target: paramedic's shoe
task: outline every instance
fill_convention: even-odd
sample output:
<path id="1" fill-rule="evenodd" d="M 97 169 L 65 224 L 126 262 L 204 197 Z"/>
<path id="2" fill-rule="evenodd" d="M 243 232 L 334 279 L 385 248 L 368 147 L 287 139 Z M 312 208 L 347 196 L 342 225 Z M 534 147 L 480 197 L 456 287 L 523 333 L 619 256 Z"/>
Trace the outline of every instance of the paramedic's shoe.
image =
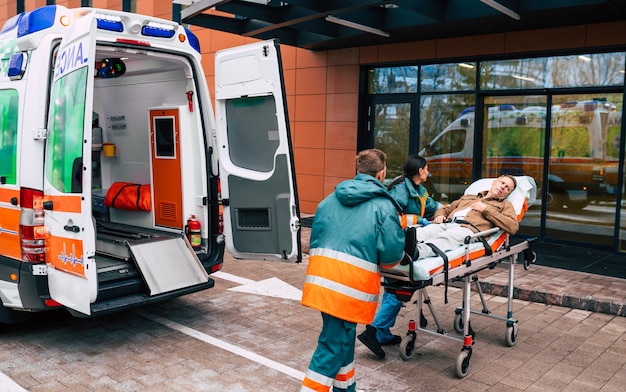
<path id="1" fill-rule="evenodd" d="M 400 344 L 402 340 L 402 337 L 398 335 L 393 335 L 393 338 L 390 340 L 386 342 L 382 343 L 380 343 L 380 346 L 395 345 Z"/>
<path id="2" fill-rule="evenodd" d="M 385 352 L 382 348 L 376 337 L 376 329 L 367 324 L 366 330 L 357 336 L 360 342 L 362 343 L 376 355 L 380 359 L 385 359 Z"/>

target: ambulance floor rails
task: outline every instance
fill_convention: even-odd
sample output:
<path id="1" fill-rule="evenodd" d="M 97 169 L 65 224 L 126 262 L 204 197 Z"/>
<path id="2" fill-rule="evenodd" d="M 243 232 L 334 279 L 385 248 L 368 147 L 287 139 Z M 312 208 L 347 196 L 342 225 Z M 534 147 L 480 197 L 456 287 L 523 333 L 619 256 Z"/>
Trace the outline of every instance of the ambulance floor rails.
<path id="1" fill-rule="evenodd" d="M 409 328 L 400 345 L 400 356 L 405 360 L 410 359 L 414 351 L 418 331 L 437 335 L 464 342 L 455 362 L 455 370 L 458 377 L 465 377 L 469 372 L 474 334 L 470 324 L 470 314 L 475 314 L 506 322 L 505 340 L 508 346 L 513 346 L 517 343 L 518 329 L 518 320 L 513 318 L 512 304 L 513 298 L 514 265 L 518 255 L 522 256 L 525 270 L 529 268 L 536 258 L 530 247 L 532 240 L 528 240 L 512 245 L 508 234 L 497 227 L 472 235 L 463 246 L 445 253 L 445 257 L 439 256 L 415 260 L 407 265 L 397 266 L 382 273 L 385 289 L 396 296 L 400 301 L 408 302 L 417 291 L 417 306 L 416 317 L 409 322 Z M 500 262 L 509 262 L 508 300 L 507 316 L 494 315 L 488 309 L 479 285 L 478 272 L 494 267 Z M 448 334 L 441 325 L 427 291 L 427 287 L 445 285 L 446 290 L 450 282 L 462 282 L 463 292 L 462 305 L 455 310 L 454 330 L 462 336 Z M 528 207 L 529 200 L 535 200 L 537 187 L 531 176 L 516 177 L 517 187 L 507 198 L 513 205 L 520 221 Z M 436 330 L 426 328 L 418 325 L 414 320 L 420 320 L 423 302 L 427 305 L 436 325 Z M 473 183 L 466 189 L 465 194 L 474 194 L 488 189 L 494 179 L 482 179 Z M 474 283 L 483 307 L 481 311 L 472 310 L 470 306 L 470 298 L 472 283 Z M 444 300 L 447 304 L 447 290 Z"/>

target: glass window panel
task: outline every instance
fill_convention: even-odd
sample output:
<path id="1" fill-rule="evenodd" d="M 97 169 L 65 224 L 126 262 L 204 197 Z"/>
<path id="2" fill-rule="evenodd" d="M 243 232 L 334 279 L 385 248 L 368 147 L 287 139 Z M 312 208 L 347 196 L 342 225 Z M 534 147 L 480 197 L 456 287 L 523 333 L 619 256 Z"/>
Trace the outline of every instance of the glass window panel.
<path id="1" fill-rule="evenodd" d="M 411 103 L 390 103 L 386 104 L 378 104 L 374 105 L 374 123 L 373 127 L 374 135 L 374 147 L 384 151 L 387 155 L 387 178 L 392 179 L 402 174 L 402 166 L 408 155 L 411 108 Z"/>
<path id="2" fill-rule="evenodd" d="M 625 55 L 623 51 L 615 53 L 601 53 L 585 55 L 577 55 L 522 59 L 489 61 L 481 62 L 480 66 L 481 78 L 481 89 L 521 89 L 598 86 L 620 86 L 624 84 L 624 69 Z"/>
<path id="3" fill-rule="evenodd" d="M 18 94 L 16 90 L 10 89 L 0 91 L 0 176 L 4 178 L 5 184 L 16 184 L 16 160 L 18 112 Z"/>
<path id="4" fill-rule="evenodd" d="M 401 67 L 394 67 L 376 68 L 369 71 L 368 78 L 368 92 L 371 94 L 408 93 L 413 93 L 417 92 L 418 66 L 403 66 Z"/>
<path id="5" fill-rule="evenodd" d="M 51 113 L 50 118 L 52 123 L 49 128 L 48 143 L 46 149 L 46 161 L 53 164 L 46 164 L 46 177 L 54 188 L 64 193 L 78 193 L 82 191 L 81 185 L 80 170 L 82 166 L 83 134 L 87 78 L 88 74 L 88 67 L 83 67 L 59 79 L 54 83 L 51 95 Z"/>
<path id="6" fill-rule="evenodd" d="M 422 97 L 420 104 L 420 153 L 428 162 L 431 176 L 428 181 L 431 192 L 435 199 L 442 202 L 451 201 L 461 195 L 472 179 L 473 143 L 474 118 L 473 113 L 474 103 L 474 94 L 426 95 Z"/>
<path id="7" fill-rule="evenodd" d="M 473 90 L 476 88 L 476 63 L 467 62 L 465 63 L 437 64 L 433 65 L 426 65 L 421 67 L 421 74 L 420 87 L 422 92 Z"/>

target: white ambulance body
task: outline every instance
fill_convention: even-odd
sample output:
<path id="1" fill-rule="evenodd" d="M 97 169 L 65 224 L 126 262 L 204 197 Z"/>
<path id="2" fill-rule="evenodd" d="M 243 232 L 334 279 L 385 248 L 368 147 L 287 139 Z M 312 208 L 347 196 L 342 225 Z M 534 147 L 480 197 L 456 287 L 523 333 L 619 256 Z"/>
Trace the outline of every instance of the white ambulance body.
<path id="1" fill-rule="evenodd" d="M 598 200 L 606 193 L 607 183 L 605 178 L 607 167 L 615 163 L 614 159 L 607 160 L 605 153 L 608 117 L 615 109 L 614 105 L 593 100 L 569 102 L 551 108 L 551 144 L 547 181 L 544 181 L 544 146 L 547 112 L 545 107 L 529 107 L 518 109 L 509 105 L 488 108 L 483 135 L 485 167 L 481 169 L 487 178 L 504 174 L 532 176 L 540 184 L 548 184 L 547 205 L 552 208 L 582 209 L 593 200 Z M 474 108 L 467 108 L 454 121 L 436 136 L 419 154 L 428 160 L 431 175 L 429 182 L 436 197 L 452 200 L 456 199 L 472 181 L 475 117 Z"/>
<path id="2" fill-rule="evenodd" d="M 171 21 L 116 11 L 46 6 L 8 20 L 0 34 L 3 56 L 0 60 L 0 300 L 0 322 L 17 322 L 30 313 L 64 307 L 77 317 L 91 317 L 207 289 L 215 285 L 209 275 L 222 267 L 225 245 L 235 257 L 301 261 L 299 215 L 278 43 L 272 40 L 218 52 L 215 59 L 216 89 L 216 119 L 202 69 L 199 43 L 193 33 Z"/>

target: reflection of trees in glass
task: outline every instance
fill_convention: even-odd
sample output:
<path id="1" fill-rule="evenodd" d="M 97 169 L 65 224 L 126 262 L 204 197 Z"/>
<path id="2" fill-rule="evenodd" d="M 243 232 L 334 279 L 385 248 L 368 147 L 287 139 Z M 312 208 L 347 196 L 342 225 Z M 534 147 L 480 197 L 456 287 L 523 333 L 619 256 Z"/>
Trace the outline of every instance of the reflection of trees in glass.
<path id="1" fill-rule="evenodd" d="M 410 104 L 381 104 L 374 107 L 375 113 L 375 131 L 374 147 L 379 149 L 387 154 L 387 177 L 392 178 L 398 175 L 402 174 L 402 166 L 408 155 L 409 138 L 410 116 Z"/>
<path id="2" fill-rule="evenodd" d="M 445 95 L 423 95 L 420 105 L 420 150 L 457 118 L 463 109 L 474 106 L 474 94 L 447 94 Z M 473 127 L 473 123 L 469 126 Z"/>
<path id="3" fill-rule="evenodd" d="M 488 157 L 497 157 L 508 156 L 513 157 L 517 156 L 536 157 L 543 157 L 544 128 L 514 127 L 504 127 L 502 128 L 489 128 L 485 136 L 486 142 L 485 144 Z"/>
<path id="4" fill-rule="evenodd" d="M 574 56 L 554 57 L 551 69 L 552 87 L 583 86 L 593 86 L 622 85 L 624 82 L 624 74 L 620 72 L 624 67 L 624 53 L 597 53 L 599 54 Z"/>
<path id="5" fill-rule="evenodd" d="M 581 55 L 546 57 L 541 58 L 487 61 L 480 63 L 481 89 L 503 89 L 590 86 L 618 86 L 624 84 L 624 74 L 620 71 L 624 70 L 625 53 L 620 52 L 616 53 L 600 53 L 589 55 Z"/>
<path id="6" fill-rule="evenodd" d="M 439 64 L 422 66 L 421 71 L 421 91 L 449 91 L 474 90 L 476 86 L 476 63 L 453 63 L 449 64 Z"/>
<path id="7" fill-rule="evenodd" d="M 417 81 L 418 71 L 417 66 L 404 66 L 400 67 L 395 67 L 375 68 L 369 72 L 368 89 L 370 94 L 399 93 L 404 93 L 417 92 Z"/>

